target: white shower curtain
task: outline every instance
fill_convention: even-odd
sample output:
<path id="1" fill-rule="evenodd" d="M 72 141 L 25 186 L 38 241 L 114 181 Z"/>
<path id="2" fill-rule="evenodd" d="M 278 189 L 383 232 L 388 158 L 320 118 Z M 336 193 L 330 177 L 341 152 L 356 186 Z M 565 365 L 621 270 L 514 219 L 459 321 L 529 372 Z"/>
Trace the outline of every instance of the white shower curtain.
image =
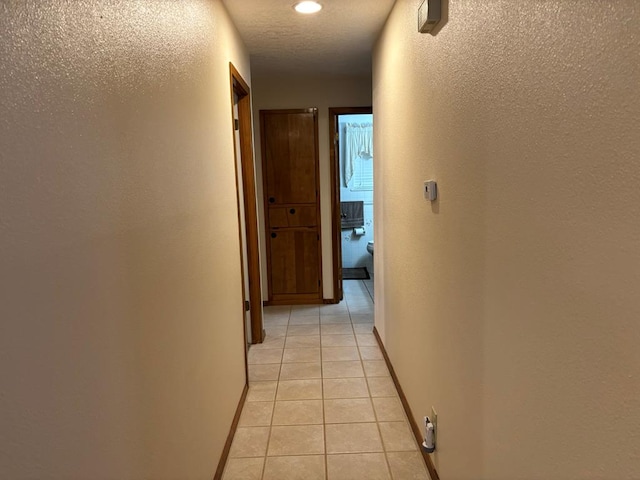
<path id="1" fill-rule="evenodd" d="M 356 124 L 358 123 L 347 123 L 345 127 L 345 157 L 343 163 L 343 182 L 345 187 L 347 187 L 355 171 L 357 158 L 373 159 L 373 125 L 370 123 Z"/>

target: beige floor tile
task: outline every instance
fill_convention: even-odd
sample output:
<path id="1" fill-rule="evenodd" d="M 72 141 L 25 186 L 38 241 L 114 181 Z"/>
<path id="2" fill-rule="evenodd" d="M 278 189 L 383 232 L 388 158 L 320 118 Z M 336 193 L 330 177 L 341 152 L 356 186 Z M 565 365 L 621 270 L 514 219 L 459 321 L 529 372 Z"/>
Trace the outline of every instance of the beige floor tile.
<path id="1" fill-rule="evenodd" d="M 323 362 L 322 364 L 323 378 L 342 378 L 363 377 L 364 373 L 362 365 L 360 361 L 342 361 L 340 362 Z"/>
<path id="2" fill-rule="evenodd" d="M 319 316 L 320 306 L 314 305 L 295 305 L 291 307 L 291 316 L 305 316 L 312 315 Z"/>
<path id="3" fill-rule="evenodd" d="M 295 455 L 321 454 L 325 453 L 323 425 L 305 425 L 303 426 L 273 426 L 271 429 L 271 435 L 269 441 L 268 456 Z"/>
<path id="4" fill-rule="evenodd" d="M 273 425 L 294 425 L 317 424 L 323 424 L 323 405 L 322 400 L 300 400 L 298 401 L 279 401 L 275 403 L 275 409 L 273 417 Z"/>
<path id="5" fill-rule="evenodd" d="M 290 325 L 287 331 L 287 335 L 290 336 L 316 335 L 320 335 L 320 329 L 319 325 Z"/>
<path id="6" fill-rule="evenodd" d="M 251 457 L 263 457 L 266 452 L 270 427 L 241 427 L 236 429 L 229 456 L 230 458 Z"/>
<path id="7" fill-rule="evenodd" d="M 346 301 L 348 306 L 350 307 L 355 304 L 365 303 L 368 302 L 372 302 L 367 289 L 364 284 L 359 284 L 357 289 L 349 290 L 346 296 Z"/>
<path id="8" fill-rule="evenodd" d="M 328 305 L 324 305 L 320 306 L 320 316 L 331 315 L 344 315 L 344 314 L 348 315 L 348 305 L 344 301 L 339 304 Z"/>
<path id="9" fill-rule="evenodd" d="M 283 363 L 306 363 L 319 362 L 321 358 L 320 355 L 320 348 L 306 347 L 308 348 L 285 348 L 284 353 L 282 360 Z"/>
<path id="10" fill-rule="evenodd" d="M 267 457 L 265 466 L 265 470 L 263 480 L 325 480 L 325 459 L 323 455 L 314 455 L 310 456 Z"/>
<path id="11" fill-rule="evenodd" d="M 390 480 L 389 470 L 383 453 L 365 453 L 363 454 L 351 454 L 329 455 L 327 457 L 328 480 Z"/>
<path id="12" fill-rule="evenodd" d="M 404 422 L 379 422 L 380 431 L 382 436 L 385 449 L 386 452 L 401 451 L 413 451 L 417 450 L 417 444 L 409 425 L 405 420 Z"/>
<path id="13" fill-rule="evenodd" d="M 351 423 L 349 424 L 331 424 L 325 426 L 327 453 L 352 453 L 383 452 L 381 440 L 376 423 Z"/>
<path id="14" fill-rule="evenodd" d="M 406 421 L 404 409 L 398 397 L 378 397 L 373 399 L 373 403 L 376 414 L 377 421 L 387 422 L 400 421 Z"/>
<path id="15" fill-rule="evenodd" d="M 324 335 L 338 334 L 339 335 L 349 334 L 353 334 L 353 327 L 349 324 L 322 324 L 321 327 L 321 334 Z"/>
<path id="16" fill-rule="evenodd" d="M 350 313 L 354 313 L 357 309 L 369 308 L 373 307 L 373 303 L 368 293 L 357 295 L 349 295 L 347 301 L 347 306 Z"/>
<path id="17" fill-rule="evenodd" d="M 351 320 L 353 324 L 372 324 L 374 323 L 374 319 L 373 312 L 370 313 L 360 314 L 352 312 L 351 315 Z"/>
<path id="18" fill-rule="evenodd" d="M 391 377 L 390 376 L 386 377 L 368 377 L 367 380 L 369 387 L 370 392 L 372 397 L 397 397 L 398 395 L 395 385 Z"/>
<path id="19" fill-rule="evenodd" d="M 352 361 L 359 360 L 359 356 L 357 347 L 322 347 L 322 357 L 323 361 Z"/>
<path id="20" fill-rule="evenodd" d="M 320 323 L 324 325 L 325 324 L 350 324 L 351 320 L 349 315 L 350 314 L 346 313 L 341 315 L 325 315 L 320 317 Z"/>
<path id="21" fill-rule="evenodd" d="M 422 456 L 419 452 L 389 452 L 387 455 L 388 462 L 391 469 L 393 480 L 429 480 L 429 476 Z"/>
<path id="22" fill-rule="evenodd" d="M 362 281 L 354 280 L 350 280 L 352 281 L 345 281 L 343 285 L 343 289 L 345 293 L 358 292 L 362 292 L 366 291 L 366 289 Z"/>
<path id="23" fill-rule="evenodd" d="M 372 333 L 373 331 L 373 324 L 366 323 L 364 324 L 355 324 L 353 325 L 353 329 L 356 334 L 367 333 Z"/>
<path id="24" fill-rule="evenodd" d="M 255 344 L 251 345 L 250 349 L 273 349 L 275 348 L 280 349 L 284 348 L 285 339 L 283 336 L 279 336 L 267 335 L 262 344 Z"/>
<path id="25" fill-rule="evenodd" d="M 265 331 L 267 336 L 278 337 L 282 337 L 286 336 L 287 332 L 287 327 L 286 325 L 278 326 L 266 326 L 265 324 Z"/>
<path id="26" fill-rule="evenodd" d="M 375 377 L 390 376 L 388 369 L 384 360 L 374 360 L 370 361 L 363 361 L 363 366 L 367 377 Z"/>
<path id="27" fill-rule="evenodd" d="M 369 316 L 372 318 L 367 322 L 371 322 L 374 314 L 374 310 L 373 303 L 361 303 L 354 305 L 349 305 L 349 311 L 352 318 L 352 322 L 357 323 L 365 322 L 366 321 L 364 318 L 356 322 L 354 322 L 354 316 Z"/>
<path id="28" fill-rule="evenodd" d="M 270 364 L 260 365 L 254 364 L 248 366 L 249 376 L 249 382 L 264 381 L 271 381 L 278 380 L 280 371 L 280 364 Z"/>
<path id="29" fill-rule="evenodd" d="M 297 400 L 318 399 L 322 399 L 322 384 L 320 378 L 316 380 L 281 380 L 278 385 L 277 398 L 278 401 L 287 400 Z"/>
<path id="30" fill-rule="evenodd" d="M 325 423 L 352 423 L 375 422 L 376 420 L 370 398 L 354 398 L 350 399 L 324 399 L 325 417 Z"/>
<path id="31" fill-rule="evenodd" d="M 366 382 L 364 378 L 339 378 L 335 379 L 325 378 L 323 382 L 324 399 L 354 398 L 369 398 L 369 393 Z"/>
<path id="32" fill-rule="evenodd" d="M 355 338 L 353 334 L 346 335 L 322 335 L 321 342 L 323 347 L 336 346 L 356 346 Z"/>
<path id="33" fill-rule="evenodd" d="M 286 339 L 286 348 L 295 348 L 316 347 L 320 347 L 320 335 L 297 336 L 293 336 L 289 335 Z"/>
<path id="34" fill-rule="evenodd" d="M 260 401 L 273 401 L 275 397 L 277 385 L 278 382 L 272 381 L 267 382 L 255 382 L 250 384 L 246 402 Z"/>
<path id="35" fill-rule="evenodd" d="M 359 347 L 361 358 L 364 360 L 383 360 L 384 358 L 380 349 L 378 346 L 361 346 Z"/>
<path id="36" fill-rule="evenodd" d="M 289 322 L 289 315 L 273 315 L 271 316 L 265 316 L 263 320 L 264 326 L 267 328 L 277 326 L 286 326 Z"/>
<path id="37" fill-rule="evenodd" d="M 243 407 L 240 419 L 238 425 L 242 427 L 253 426 L 270 426 L 273 412 L 274 404 L 273 402 L 246 402 Z"/>
<path id="38" fill-rule="evenodd" d="M 360 281 L 355 282 L 345 282 L 344 285 L 348 288 L 343 288 L 347 295 L 345 295 L 345 299 L 347 302 L 349 304 L 354 301 L 363 299 L 368 297 L 368 292 L 365 285 Z"/>
<path id="39" fill-rule="evenodd" d="M 289 325 L 319 325 L 319 315 L 314 316 L 295 316 L 297 317 L 292 316 L 289 321 Z"/>
<path id="40" fill-rule="evenodd" d="M 287 305 L 277 305 L 275 306 L 270 306 L 264 307 L 264 312 L 266 316 L 271 315 L 278 315 L 289 314 L 291 311 L 291 306 Z"/>
<path id="41" fill-rule="evenodd" d="M 356 337 L 358 345 L 362 347 L 371 346 L 378 346 L 378 343 L 375 337 L 376 336 L 371 333 L 366 333 L 368 334 L 357 334 Z"/>
<path id="42" fill-rule="evenodd" d="M 360 298 L 368 296 L 367 290 L 363 280 L 359 280 L 361 281 L 356 281 L 344 282 L 345 287 L 344 291 L 350 294 L 345 296 L 345 300 L 348 302 L 355 298 Z"/>
<path id="43" fill-rule="evenodd" d="M 262 476 L 264 461 L 264 457 L 259 457 L 257 458 L 232 458 L 228 459 L 223 475 L 222 480 L 261 480 Z"/>
<path id="44" fill-rule="evenodd" d="M 271 364 L 280 363 L 282 359 L 282 349 L 262 349 L 250 347 L 248 354 L 248 364 Z"/>
<path id="45" fill-rule="evenodd" d="M 321 362 L 314 362 L 312 363 L 286 363 L 282 365 L 280 376 L 281 380 L 316 379 L 321 378 Z"/>

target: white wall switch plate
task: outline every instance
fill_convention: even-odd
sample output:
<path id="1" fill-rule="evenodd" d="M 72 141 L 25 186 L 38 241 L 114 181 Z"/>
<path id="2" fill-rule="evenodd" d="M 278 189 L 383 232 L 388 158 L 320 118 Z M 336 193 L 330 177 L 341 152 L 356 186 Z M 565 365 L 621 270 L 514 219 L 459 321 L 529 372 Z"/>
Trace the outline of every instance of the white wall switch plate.
<path id="1" fill-rule="evenodd" d="M 428 201 L 432 201 L 436 200 L 437 196 L 437 185 L 435 181 L 431 180 L 429 181 L 425 181 L 424 184 L 423 188 L 424 198 L 430 200 Z"/>

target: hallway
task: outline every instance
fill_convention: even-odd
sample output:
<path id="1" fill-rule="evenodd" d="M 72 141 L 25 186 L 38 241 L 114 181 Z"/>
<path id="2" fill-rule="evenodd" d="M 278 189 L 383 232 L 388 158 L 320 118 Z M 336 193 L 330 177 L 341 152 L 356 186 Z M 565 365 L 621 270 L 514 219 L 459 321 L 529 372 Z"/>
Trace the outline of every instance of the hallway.
<path id="1" fill-rule="evenodd" d="M 351 479 L 429 479 L 394 385 L 373 333 L 373 302 L 364 281 L 344 281 L 345 298 L 339 305 L 269 307 L 265 308 L 266 341 L 261 345 L 251 347 L 249 354 L 249 372 L 250 388 L 226 466 L 224 480 Z"/>

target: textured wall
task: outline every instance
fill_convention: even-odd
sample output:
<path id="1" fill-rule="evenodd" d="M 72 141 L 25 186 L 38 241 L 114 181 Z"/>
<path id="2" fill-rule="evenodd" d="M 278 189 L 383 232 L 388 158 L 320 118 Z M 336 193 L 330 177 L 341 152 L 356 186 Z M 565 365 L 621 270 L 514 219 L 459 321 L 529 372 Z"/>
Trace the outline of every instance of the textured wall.
<path id="1" fill-rule="evenodd" d="M 248 55 L 219 1 L 1 1 L 0 5 L 0 319 L 0 478 L 73 479 L 212 478 L 245 382 L 239 249 L 228 64 L 231 59 L 249 80 Z"/>
<path id="2" fill-rule="evenodd" d="M 258 186 L 258 198 L 262 199 L 263 192 L 259 116 L 260 109 L 293 109 L 318 107 L 318 122 L 320 173 L 321 221 L 322 258 L 324 298 L 333 298 L 331 211 L 331 187 L 329 157 L 329 129 L 328 108 L 336 107 L 371 106 L 371 77 L 319 76 L 282 76 L 266 75 L 254 71 L 253 80 L 253 100 L 255 129 L 256 171 Z M 267 251 L 264 241 L 264 202 L 259 201 L 261 252 Z M 266 255 L 261 253 L 264 291 L 263 296 L 267 299 Z"/>
<path id="3" fill-rule="evenodd" d="M 376 169 L 376 322 L 417 419 L 434 404 L 439 414 L 438 451 L 433 457 L 442 479 L 640 479 L 640 349 L 640 295 L 640 191 L 637 187 L 640 177 L 640 11 L 635 0 L 591 1 L 448 0 L 448 21 L 436 36 L 416 33 L 417 0 L 398 0 L 379 40 L 374 55 L 374 98 Z M 432 206 L 421 197 L 422 180 L 437 179 L 440 198 Z"/>

